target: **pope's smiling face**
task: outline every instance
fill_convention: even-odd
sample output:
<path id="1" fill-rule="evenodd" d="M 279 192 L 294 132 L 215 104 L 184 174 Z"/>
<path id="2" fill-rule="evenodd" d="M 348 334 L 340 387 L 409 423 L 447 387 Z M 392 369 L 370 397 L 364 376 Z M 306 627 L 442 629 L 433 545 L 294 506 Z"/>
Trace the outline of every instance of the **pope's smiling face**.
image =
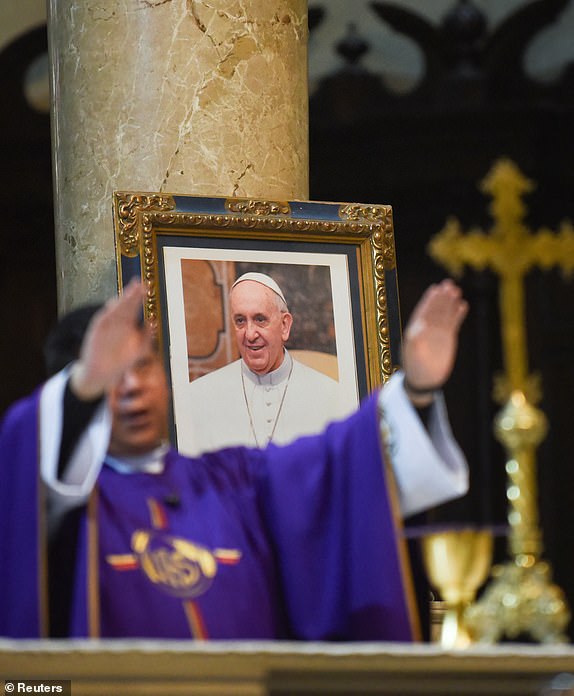
<path id="1" fill-rule="evenodd" d="M 256 281 L 246 280 L 239 283 L 232 289 L 230 297 L 232 318 L 238 347 L 241 356 L 248 367 L 257 374 L 265 374 L 276 369 L 281 365 L 284 355 L 284 343 L 288 340 L 293 319 L 289 312 L 281 310 L 282 300 L 271 289 Z"/>

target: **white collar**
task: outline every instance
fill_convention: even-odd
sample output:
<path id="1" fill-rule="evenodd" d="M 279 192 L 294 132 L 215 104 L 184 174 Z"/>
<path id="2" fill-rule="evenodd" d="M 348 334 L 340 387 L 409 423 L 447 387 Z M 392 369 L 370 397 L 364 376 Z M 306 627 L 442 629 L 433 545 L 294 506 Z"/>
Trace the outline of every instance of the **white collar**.
<path id="1" fill-rule="evenodd" d="M 168 443 L 163 443 L 153 450 L 145 454 L 136 456 L 114 457 L 108 454 L 105 458 L 104 463 L 117 472 L 122 474 L 139 473 L 145 473 L 158 474 L 163 472 L 164 468 L 164 458 L 169 448 Z"/>
<path id="2" fill-rule="evenodd" d="M 255 385 L 276 386 L 284 382 L 289 378 L 293 361 L 288 351 L 284 350 L 284 358 L 281 364 L 277 369 L 265 374 L 258 374 L 249 369 L 243 360 L 241 360 L 241 368 L 245 377 L 255 384 Z"/>

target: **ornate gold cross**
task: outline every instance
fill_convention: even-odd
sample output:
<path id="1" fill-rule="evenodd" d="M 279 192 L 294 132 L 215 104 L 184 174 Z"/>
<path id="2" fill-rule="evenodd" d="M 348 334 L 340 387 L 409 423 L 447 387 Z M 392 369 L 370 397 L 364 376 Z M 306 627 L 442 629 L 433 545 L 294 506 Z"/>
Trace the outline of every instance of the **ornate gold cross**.
<path id="1" fill-rule="evenodd" d="M 495 419 L 495 432 L 507 451 L 509 547 L 513 560 L 492 569 L 493 580 L 479 601 L 467 609 L 467 623 L 476 640 L 495 643 L 503 634 L 513 639 L 527 633 L 540 642 L 567 641 L 564 630 L 569 620 L 569 611 L 561 589 L 551 583 L 551 567 L 538 559 L 543 549 L 538 521 L 535 450 L 546 434 L 546 419 L 543 413 L 532 405 L 540 398 L 534 378 L 529 375 L 525 323 L 524 277 L 534 266 L 545 270 L 557 265 L 566 276 L 574 271 L 574 229 L 570 222 L 563 222 L 557 234 L 545 228 L 532 233 L 523 222 L 526 212 L 522 197 L 533 189 L 534 183 L 526 178 L 511 160 L 502 159 L 496 162 L 481 184 L 481 190 L 493 198 L 490 208 L 494 222 L 490 235 L 476 228 L 464 235 L 457 220 L 449 219 L 444 229 L 429 243 L 430 256 L 458 277 L 466 265 L 478 270 L 491 269 L 500 277 L 499 298 L 505 375 L 494 384 L 498 400 L 506 403 Z"/>
<path id="2" fill-rule="evenodd" d="M 557 234 L 546 228 L 533 233 L 522 223 L 527 211 L 521 197 L 534 189 L 534 183 L 525 177 L 511 160 L 503 159 L 497 161 L 479 186 L 482 191 L 492 196 L 493 200 L 489 208 L 495 221 L 489 235 L 475 228 L 467 234 L 462 233 L 459 222 L 453 218 L 449 219 L 445 227 L 429 244 L 429 253 L 434 260 L 441 264 L 453 275 L 460 276 L 465 264 L 478 270 L 491 269 L 500 277 L 499 299 L 506 388 L 499 391 L 507 396 L 516 389 L 533 395 L 532 379 L 528 374 L 527 344 L 525 332 L 524 276 L 535 266 L 545 270 L 557 265 L 567 276 L 574 272 L 574 227 L 568 222 L 563 222 Z"/>

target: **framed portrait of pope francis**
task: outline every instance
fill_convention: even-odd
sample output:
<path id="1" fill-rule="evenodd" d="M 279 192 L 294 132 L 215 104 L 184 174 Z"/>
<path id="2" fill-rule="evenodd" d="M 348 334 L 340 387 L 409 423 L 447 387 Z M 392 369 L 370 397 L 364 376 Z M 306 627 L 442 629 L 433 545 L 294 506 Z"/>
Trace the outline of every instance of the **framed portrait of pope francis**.
<path id="1" fill-rule="evenodd" d="M 401 334 L 392 209 L 384 205 L 206 197 L 143 192 L 114 192 L 114 221 L 119 292 L 134 275 L 146 282 L 145 320 L 153 324 L 172 390 L 171 439 L 181 452 L 192 455 L 227 446 L 263 447 L 270 443 L 283 444 L 303 435 L 315 433 L 354 410 L 362 398 L 388 378 L 397 366 Z"/>

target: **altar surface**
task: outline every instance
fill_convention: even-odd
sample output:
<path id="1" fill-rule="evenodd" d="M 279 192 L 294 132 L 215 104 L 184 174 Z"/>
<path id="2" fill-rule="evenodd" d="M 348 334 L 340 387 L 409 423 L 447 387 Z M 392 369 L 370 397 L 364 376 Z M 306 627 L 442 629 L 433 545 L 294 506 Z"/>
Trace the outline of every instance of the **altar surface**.
<path id="1" fill-rule="evenodd" d="M 459 652 L 444 652 L 439 646 L 426 644 L 404 645 L 384 643 L 340 644 L 276 642 L 214 642 L 208 643 L 129 641 L 0 641 L 0 674 L 2 679 L 70 680 L 73 696 L 182 696 L 256 696 L 327 695 L 348 696 L 375 695 L 414 696 L 473 696 L 492 695 L 540 696 L 555 677 L 563 673 L 574 674 L 574 648 L 570 646 L 542 646 L 507 644 L 491 647 L 482 646 Z"/>

